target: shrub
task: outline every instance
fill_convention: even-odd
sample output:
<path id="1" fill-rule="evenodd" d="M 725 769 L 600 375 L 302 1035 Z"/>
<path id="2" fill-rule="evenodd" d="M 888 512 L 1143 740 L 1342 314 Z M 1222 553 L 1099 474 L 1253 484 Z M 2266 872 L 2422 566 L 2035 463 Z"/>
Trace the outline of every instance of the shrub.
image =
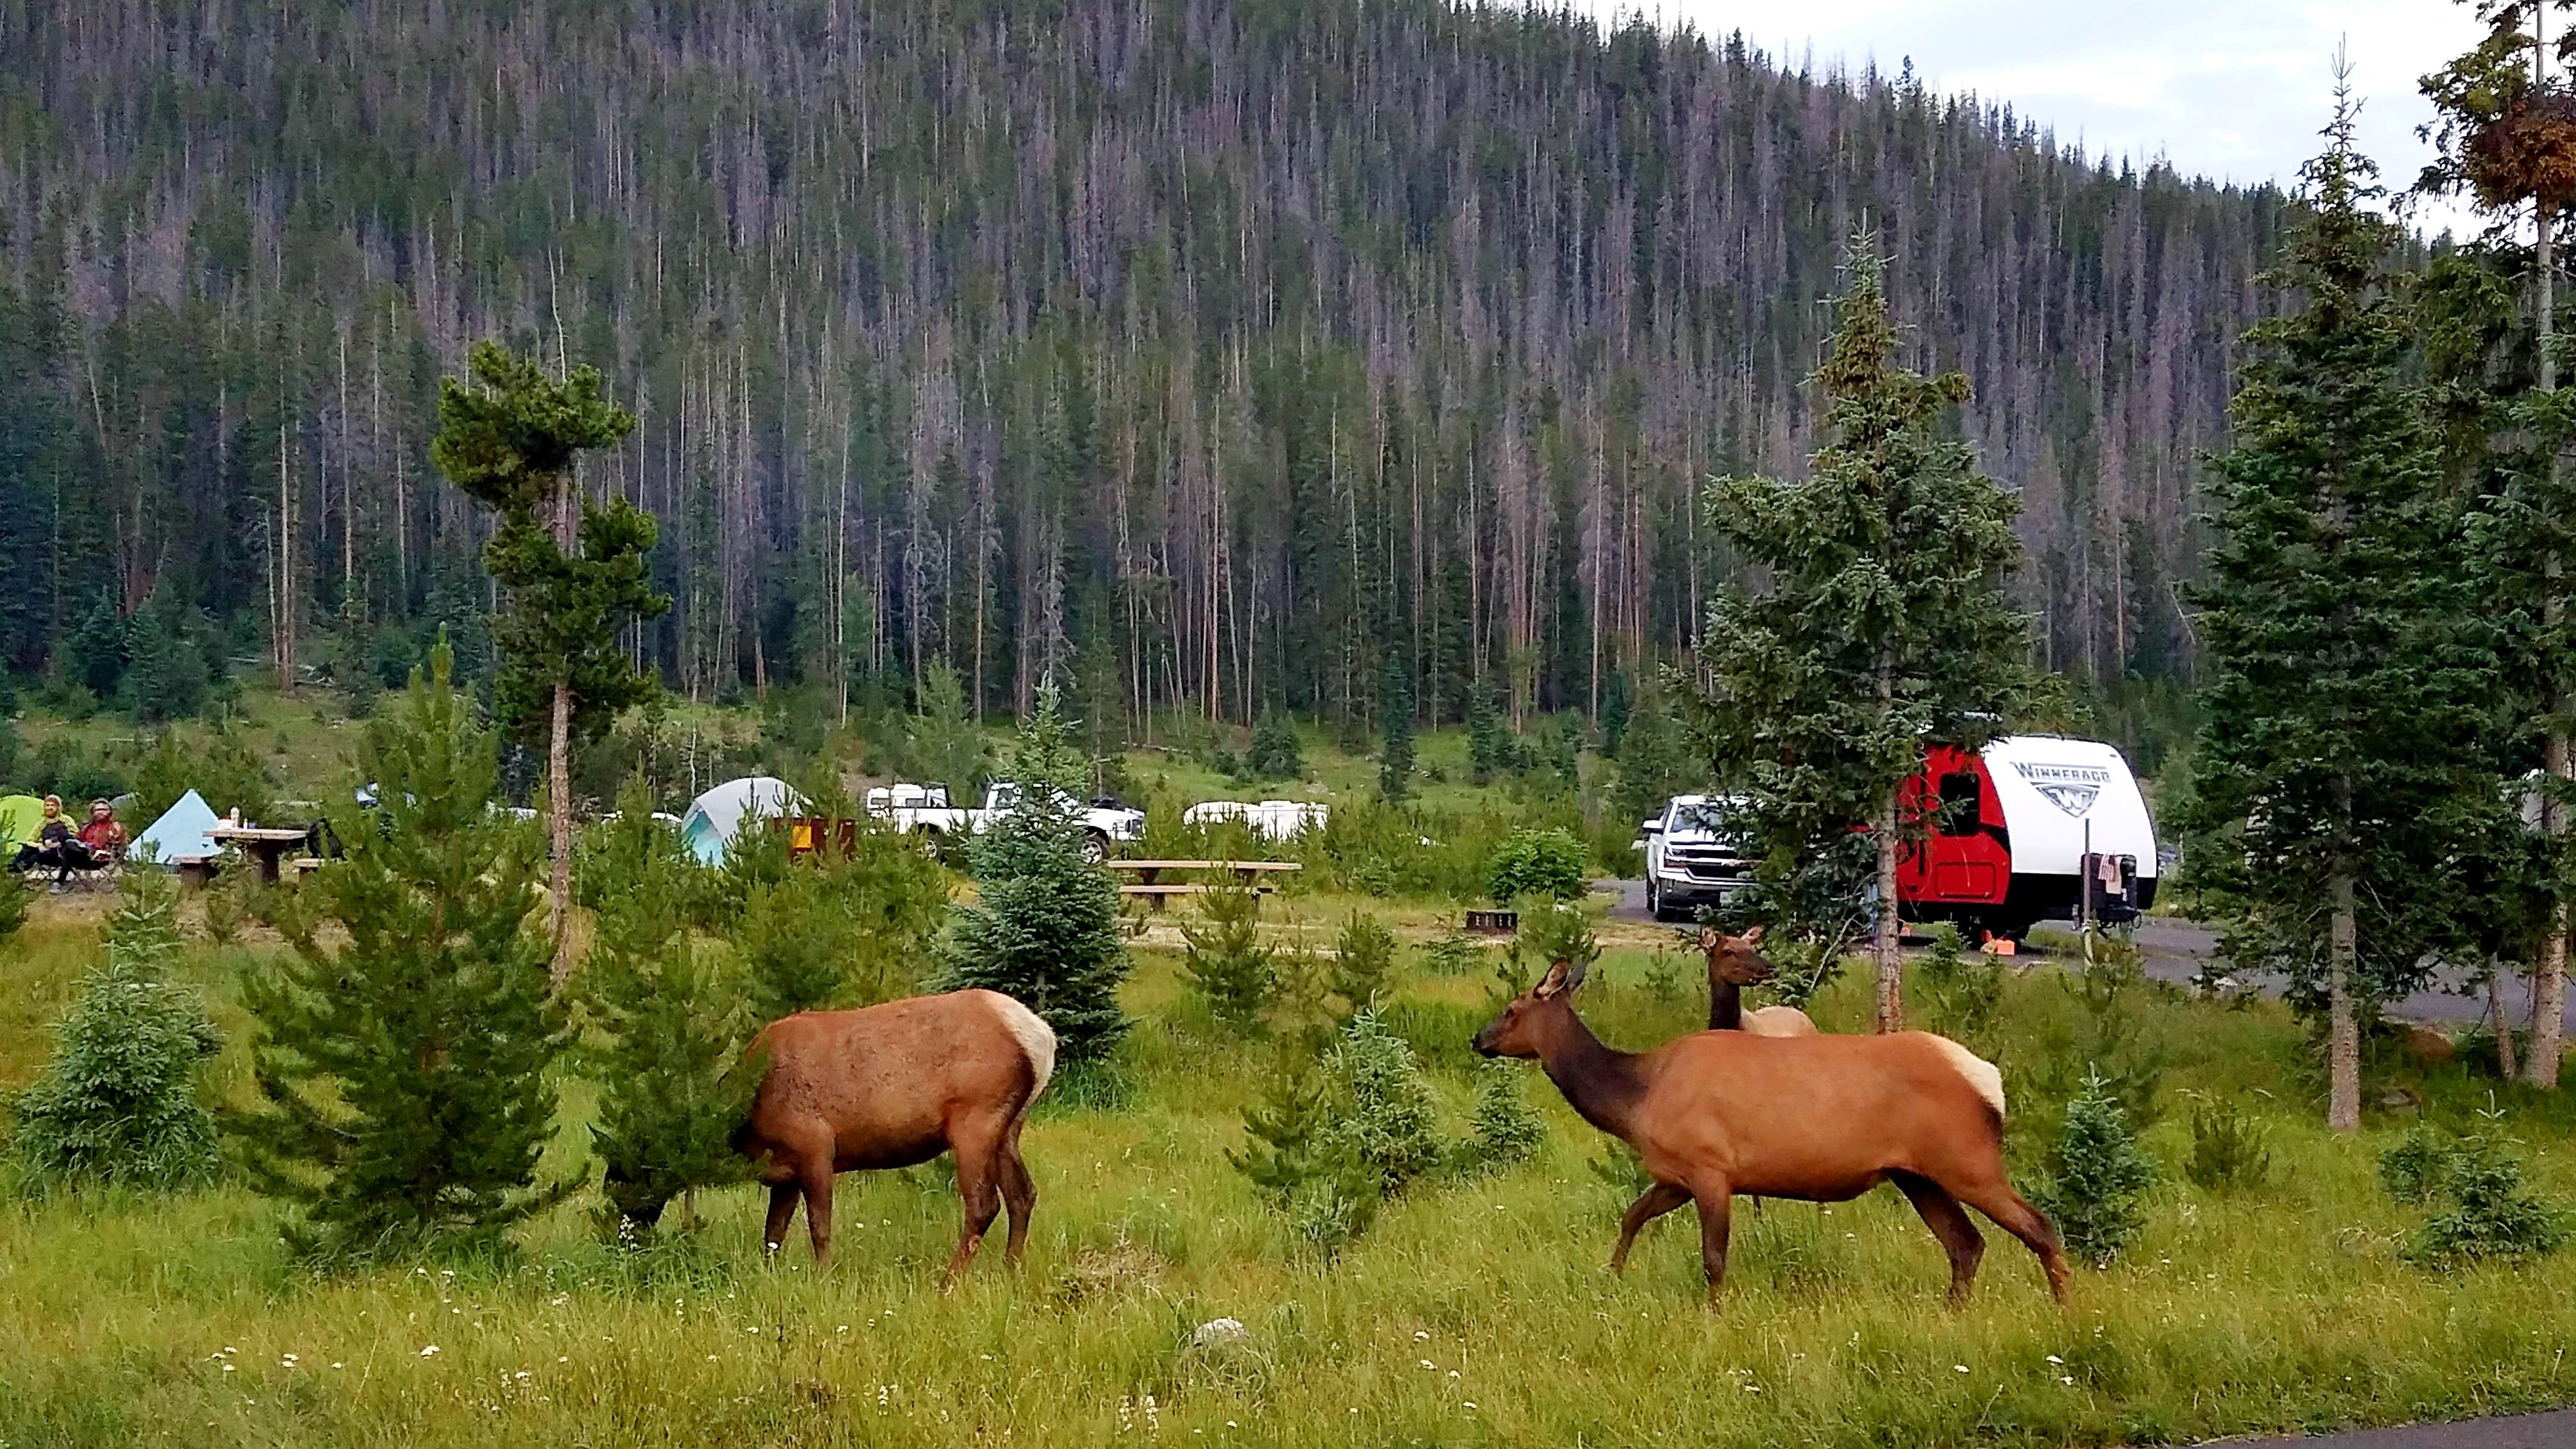
<path id="1" fill-rule="evenodd" d="M 818 869 L 792 866 L 779 881 L 752 887 L 734 937 L 743 962 L 746 992 L 752 1010 L 764 1021 L 843 1004 L 854 945 L 847 917 L 829 907 Z"/>
<path id="2" fill-rule="evenodd" d="M 2459 1136 L 2428 1126 L 2417 1127 L 2379 1159 L 2382 1184 L 2401 1202 L 2440 1206 L 2415 1232 L 2404 1255 L 2421 1266 L 2440 1267 L 2486 1259 L 2510 1259 L 2546 1255 L 2564 1244 L 2570 1231 L 2569 1215 L 2562 1207 L 2531 1194 L 2525 1189 L 2523 1165 L 2509 1140 L 2494 1128 L 2501 1114 L 2489 1110 L 2487 1125 L 2473 1135 Z"/>
<path id="3" fill-rule="evenodd" d="M 2185 1166 L 2186 1177 L 2194 1184 L 2210 1191 L 2248 1191 L 2258 1189 L 2268 1180 L 2271 1165 L 2267 1132 L 2230 1098 L 2204 1096 L 2193 1108 L 2190 1122 L 2193 1145 Z"/>
<path id="4" fill-rule="evenodd" d="M 1471 1121 L 1471 1135 L 1461 1156 L 1469 1169 L 1492 1169 L 1521 1163 L 1533 1157 L 1546 1136 L 1543 1124 L 1523 1094 L 1523 1073 L 1515 1063 L 1498 1059 L 1482 1063 L 1478 1069 L 1476 1098 Z"/>
<path id="5" fill-rule="evenodd" d="M 0 876 L 0 942 L 4 942 L 24 926 L 30 910 L 29 893 L 16 877 Z"/>
<path id="6" fill-rule="evenodd" d="M 1259 893 L 1242 887 L 1222 886 L 1205 891 L 1197 897 L 1196 920 L 1184 925 L 1185 951 L 1184 972 L 1191 988 L 1219 1022 L 1240 1037 L 1259 1032 L 1263 1014 L 1278 994 L 1279 980 L 1271 951 L 1258 938 Z"/>
<path id="7" fill-rule="evenodd" d="M 2001 959 L 1982 952 L 1965 953 L 1957 927 L 1943 922 L 1931 928 L 1931 945 L 1915 963 L 1918 999 L 1923 1004 L 1929 1029 L 1972 1043 L 1982 1037 L 1993 1022 L 2001 1000 L 2005 968 Z"/>
<path id="8" fill-rule="evenodd" d="M 1013 778 L 1022 784 L 1019 807 L 977 839 L 972 855 L 980 900 L 956 911 L 940 947 L 945 981 L 950 987 L 983 987 L 1012 996 L 1046 1019 L 1058 1034 L 1063 1060 L 1079 1060 L 1105 1053 L 1130 1025 L 1116 994 L 1130 967 L 1119 923 L 1119 893 L 1108 871 L 1083 861 L 1081 822 L 1060 807 L 1057 793 L 1080 799 L 1084 782 L 1082 764 L 1070 747 L 1057 691 L 1050 683 L 1040 688 L 1038 708 L 1024 724 L 1013 762 Z"/>
<path id="9" fill-rule="evenodd" d="M 2442 1189 L 2459 1145 L 2454 1137 L 2429 1125 L 2419 1125 L 2380 1157 L 2377 1169 L 2382 1183 L 2391 1196 L 2402 1203 L 2423 1204 L 2433 1199 Z"/>
<path id="10" fill-rule="evenodd" d="M 1344 1016 L 1376 1009 L 1390 988 L 1396 942 L 1393 933 L 1381 922 L 1364 912 L 1354 911 L 1338 934 L 1327 991 L 1344 1002 Z"/>
<path id="11" fill-rule="evenodd" d="M 1516 829 L 1493 854 L 1487 876 L 1487 892 L 1497 903 L 1507 903 L 1527 897 L 1559 901 L 1577 899 L 1587 891 L 1585 846 L 1571 831 L 1557 828 L 1544 830 Z"/>
<path id="12" fill-rule="evenodd" d="M 2107 1082 L 2097 1074 L 2088 1076 L 2078 1094 L 2069 1102 L 2049 1173 L 2035 1197 L 2055 1220 L 2068 1254 L 2095 1267 L 2105 1267 L 2134 1242 L 2144 1227 L 2143 1194 L 2156 1178 L 2155 1165 L 2138 1150 L 2123 1108 Z"/>
<path id="13" fill-rule="evenodd" d="M 173 1190 L 211 1177 L 219 1164 L 214 1119 L 196 1097 L 198 1068 L 220 1047 L 220 1038 L 197 995 L 165 979 L 180 944 L 175 922 L 176 882 L 148 868 L 127 877 L 108 925 L 106 965 L 89 976 L 82 996 L 57 1029 L 58 1051 L 30 1089 L 16 1100 L 15 1142 L 29 1188 L 38 1191 L 93 1183 Z"/>
<path id="14" fill-rule="evenodd" d="M 256 1023 L 252 1054 L 260 1104 L 237 1120 L 254 1186 L 304 1210 L 287 1237 L 301 1251 L 360 1256 L 454 1241 L 489 1245 L 508 1227 L 560 1201 L 572 1184 L 537 1185 L 537 1166 L 553 1135 L 557 1092 L 549 1069 L 568 1042 L 563 1006 L 548 990 L 551 941 L 528 925 L 544 857 L 536 831 L 490 808 L 499 779 L 496 744 L 452 685 L 449 652 L 440 646 L 397 715 L 371 723 L 360 751 L 361 777 L 379 782 L 377 812 L 334 811 L 347 858 L 303 883 L 277 917 L 294 954 L 244 982 L 244 1001 Z"/>

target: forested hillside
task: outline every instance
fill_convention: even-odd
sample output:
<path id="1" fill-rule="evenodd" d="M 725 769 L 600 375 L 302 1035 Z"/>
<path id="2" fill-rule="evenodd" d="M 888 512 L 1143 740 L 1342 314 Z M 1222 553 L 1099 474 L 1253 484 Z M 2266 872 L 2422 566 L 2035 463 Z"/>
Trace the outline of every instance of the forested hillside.
<path id="1" fill-rule="evenodd" d="M 2022 490 L 2044 664 L 2089 675 L 2169 672 L 2186 646 L 2172 586 L 2192 555 L 2193 473 L 2222 435 L 2231 347 L 2282 219 L 2282 199 L 2090 163 L 2007 109 L 1930 97 L 1909 79 L 1798 74 L 1740 43 L 1430 0 L 779 0 L 765 5 L 293 0 L 4 0 L 0 42 L 0 637 L 11 669 L 114 677 L 102 653 L 195 634 L 210 657 L 261 656 L 290 676 L 407 659 L 431 622 L 467 631 L 486 600 L 473 514 L 427 463 L 438 381 L 481 336 L 600 366 L 642 426 L 584 479 L 662 516 L 656 574 L 677 605 L 634 643 L 694 696 L 814 681 L 902 697 L 934 660 L 952 661 L 981 711 L 1017 710 L 1052 670 L 1096 721 L 1169 706 L 1239 721 L 1276 707 L 1371 720 L 1386 680 L 1407 678 L 1424 717 L 1454 721 L 1480 678 L 1522 712 L 1596 706 L 1614 673 L 1677 654 L 1726 568 L 1694 506 L 1708 474 L 1797 468 L 1812 439 L 1801 379 L 1815 361 L 1842 242 L 1874 226 L 1914 364 L 1962 368 L 1977 390 L 1956 421 L 1995 475 Z"/>

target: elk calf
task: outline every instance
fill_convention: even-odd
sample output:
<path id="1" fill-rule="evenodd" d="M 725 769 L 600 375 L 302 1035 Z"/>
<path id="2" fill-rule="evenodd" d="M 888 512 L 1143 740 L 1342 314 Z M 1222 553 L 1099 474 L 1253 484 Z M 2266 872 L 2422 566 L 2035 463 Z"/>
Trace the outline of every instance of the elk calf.
<path id="1" fill-rule="evenodd" d="M 1999 1071 L 1954 1042 L 1931 1034 L 1774 1037 L 1724 1030 L 1694 1033 L 1638 1055 L 1608 1049 L 1577 1017 L 1570 1000 L 1584 973 L 1561 960 L 1473 1039 L 1479 1053 L 1537 1059 L 1579 1115 L 1636 1148 L 1655 1185 L 1626 1212 L 1611 1265 L 1618 1272 L 1643 1224 L 1690 1201 L 1697 1204 L 1704 1266 L 1712 1299 L 1724 1283 L 1732 1199 L 1737 1193 L 1823 1202 L 1848 1201 L 1882 1181 L 1895 1182 L 1943 1245 L 1951 1262 L 1951 1302 L 1966 1300 L 1984 1242 L 1962 1206 L 1974 1207 L 2037 1254 L 2055 1297 L 2065 1302 L 2068 1270 L 2053 1226 L 2013 1189 L 2002 1159 L 2003 1095 Z"/>
<path id="2" fill-rule="evenodd" d="M 964 1231 L 945 1273 L 944 1287 L 963 1273 L 1004 1201 L 1010 1210 L 1005 1259 L 1015 1265 L 1022 1254 L 1036 1192 L 1018 1146 L 1026 1116 L 1052 1075 L 1056 1035 L 1041 1018 L 1011 997 L 979 989 L 890 1002 L 861 1010 L 800 1013 L 772 1023 L 755 1038 L 750 1051 L 767 1054 L 767 1069 L 748 1120 L 735 1139 L 772 1187 L 764 1243 L 777 1251 L 802 1197 L 817 1267 L 829 1263 L 834 1178 L 841 1171 L 905 1167 L 954 1151 Z"/>

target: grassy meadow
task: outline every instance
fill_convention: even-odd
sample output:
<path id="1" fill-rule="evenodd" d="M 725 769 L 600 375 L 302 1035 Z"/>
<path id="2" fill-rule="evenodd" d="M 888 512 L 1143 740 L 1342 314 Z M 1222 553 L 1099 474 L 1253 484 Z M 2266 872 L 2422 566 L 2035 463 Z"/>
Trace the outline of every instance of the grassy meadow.
<path id="1" fill-rule="evenodd" d="M 2315 1122 L 2302 1039 L 2280 1008 L 2154 997 L 2138 1004 L 2141 1040 L 2170 1054 L 2161 1115 L 2144 1140 L 2166 1169 L 2143 1244 L 2111 1271 L 2079 1271 L 2072 1310 L 2054 1307 L 2027 1252 L 1994 1229 L 1974 1304 L 1946 1312 L 1942 1255 L 1892 1189 L 1834 1208 L 1776 1202 L 1740 1212 L 1725 1302 L 1706 1306 L 1689 1212 L 1648 1228 L 1624 1281 L 1605 1272 L 1622 1197 L 1590 1170 L 1606 1141 L 1574 1117 L 1532 1065 L 1524 1086 L 1550 1130 L 1535 1161 L 1494 1175 L 1419 1183 L 1333 1262 L 1308 1257 L 1227 1162 L 1267 1053 L 1226 1037 L 1187 996 L 1163 926 L 1144 936 L 1127 1000 L 1140 1022 L 1117 1058 L 1128 1089 L 1113 1105 L 1042 1104 L 1025 1142 L 1041 1195 L 1025 1267 L 1005 1273 L 998 1229 L 958 1292 L 936 1289 L 959 1215 L 942 1167 L 843 1178 L 834 1268 L 815 1274 L 799 1230 L 777 1262 L 762 1261 L 756 1189 L 712 1193 L 695 1240 L 628 1255 L 600 1242 L 585 1193 L 519 1232 L 516 1260 L 439 1262 L 322 1274 L 289 1261 L 273 1206 L 232 1185 L 173 1197 L 0 1198 L 0 1445 L 36 1445 L 1175 1444 L 2105 1445 L 2455 1415 L 2576 1400 L 2576 1254 L 2521 1267 L 2433 1274 L 2398 1255 L 2421 1212 L 2391 1202 L 2372 1168 L 2413 1114 L 2379 1113 L 2359 1144 L 2330 1140 Z M 0 947 L 0 1088 L 27 1083 L 96 948 L 97 897 L 41 901 L 29 927 Z M 1613 925 L 1581 1006 L 1608 1041 L 1637 1047 L 1692 1028 L 1706 1011 L 1696 965 L 1647 927 Z M 1428 975 L 1419 950 L 1431 913 L 1389 911 L 1409 940 L 1394 1024 L 1415 1043 L 1463 1134 L 1473 1031 L 1496 991 L 1486 971 Z M 2184 1181 L 2187 1092 L 2233 1094 L 2267 1125 L 2274 1171 L 2260 1190 L 2213 1194 Z M 2017 1092 L 2037 1065 L 2070 1051 L 2079 1009 L 2052 967 L 2011 979 L 1988 1043 Z M 2576 1109 L 2496 1089 L 2542 1190 L 2576 1197 Z M 2433 1119 L 2469 1124 L 2491 1086 L 2472 1066 L 2388 1060 L 2372 1092 L 2410 1091 Z M 193 943 L 184 963 L 233 1039 L 212 1074 L 220 1093 L 244 1090 L 235 978 L 259 939 L 228 949 Z M 554 1173 L 582 1174 L 586 1085 L 568 1079 Z M 1866 1007 L 1860 981 L 1846 978 L 1817 1007 L 1828 1029 L 1857 1029 Z M 1272 906 L 1320 929 L 1353 903 L 1309 898 Z M 1193 1342 L 1199 1324 L 1239 1319 L 1239 1342 Z"/>

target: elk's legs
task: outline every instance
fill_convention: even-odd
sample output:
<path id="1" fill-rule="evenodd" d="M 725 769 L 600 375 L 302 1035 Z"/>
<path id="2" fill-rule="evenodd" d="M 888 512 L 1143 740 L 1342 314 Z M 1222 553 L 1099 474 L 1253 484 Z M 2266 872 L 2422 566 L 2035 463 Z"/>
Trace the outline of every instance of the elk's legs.
<path id="1" fill-rule="evenodd" d="M 1635 1237 L 1647 1223 L 1678 1208 L 1690 1200 L 1690 1195 L 1679 1186 L 1658 1182 L 1649 1186 L 1622 1216 L 1621 1231 L 1609 1266 L 1614 1275 L 1622 1274 Z"/>
<path id="2" fill-rule="evenodd" d="M 1732 1194 L 1731 1184 L 1722 1179 L 1713 1179 L 1695 1185 L 1694 1195 L 1701 1226 L 1703 1260 L 1710 1301 L 1716 1303 L 1723 1285 L 1727 1264 Z"/>
<path id="3" fill-rule="evenodd" d="M 1962 1306 L 1968 1299 L 1984 1249 L 1984 1241 L 1958 1200 L 1933 1180 L 1913 1173 L 1891 1173 L 1891 1178 L 1916 1209 L 1948 1255 L 1951 1269 L 1950 1306 Z"/>
<path id="4" fill-rule="evenodd" d="M 1002 1195 L 1008 1208 L 1009 1222 L 1006 1246 L 1006 1262 L 1014 1267 L 1021 1261 L 1036 1196 L 1034 1184 L 1018 1148 L 1016 1127 L 1009 1135 L 999 1156 Z"/>
<path id="5" fill-rule="evenodd" d="M 804 1196 L 809 1234 L 816 1267 L 819 1271 L 828 1265 L 832 1230 L 832 1205 L 836 1163 L 828 1152 L 819 1156 L 808 1156 L 799 1166 L 799 1185 Z"/>
<path id="6" fill-rule="evenodd" d="M 1960 1185 L 1954 1189 L 1955 1195 L 2027 1245 L 2040 1260 L 2054 1298 L 2062 1305 L 2069 1301 L 2068 1286 L 2069 1268 L 2053 1225 L 2000 1177 L 1990 1184 Z"/>
<path id="7" fill-rule="evenodd" d="M 797 1181 L 791 1180 L 773 1183 L 770 1189 L 770 1200 L 763 1238 L 767 1251 L 774 1254 L 780 1249 L 793 1217 L 798 1200 L 799 1188 Z"/>
<path id="8" fill-rule="evenodd" d="M 964 1213 L 962 1236 L 943 1278 L 943 1291 L 954 1284 L 967 1268 L 1002 1204 L 997 1182 L 1001 1154 L 1001 1135 L 978 1132 L 971 1136 L 963 1134 L 952 1135 L 959 1190 Z"/>

